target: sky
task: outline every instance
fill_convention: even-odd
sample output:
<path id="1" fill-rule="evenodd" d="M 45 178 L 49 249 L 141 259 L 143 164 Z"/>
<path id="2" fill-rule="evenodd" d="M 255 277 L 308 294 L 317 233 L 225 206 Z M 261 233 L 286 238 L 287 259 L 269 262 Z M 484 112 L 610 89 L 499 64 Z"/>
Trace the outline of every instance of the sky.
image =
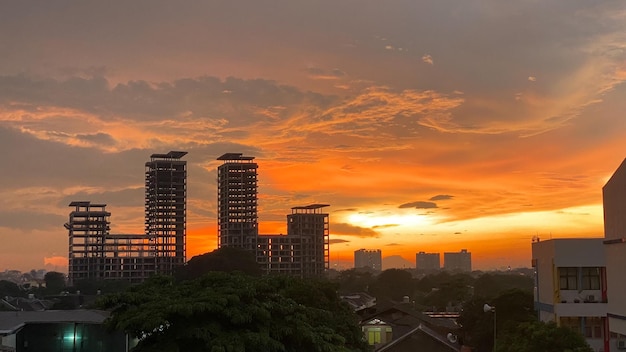
<path id="1" fill-rule="evenodd" d="M 503 1 L 499 0 L 361 0 L 177 1 L 151 0 L 94 2 L 90 1 L 0 1 L 0 269 L 67 271 L 69 203 L 78 199 L 108 204 L 112 233 L 144 233 L 144 164 L 151 154 L 177 150 L 188 151 L 187 259 L 216 249 L 216 158 L 229 151 L 255 157 L 259 167 L 259 221 L 262 234 L 286 233 L 286 217 L 291 207 L 316 203 L 330 204 L 331 268 L 351 268 L 355 249 L 381 249 L 388 266 L 413 267 L 416 252 L 455 252 L 465 248 L 472 253 L 473 268 L 483 270 L 530 266 L 532 238 L 603 237 L 602 187 L 626 156 L 626 7 L 624 0 Z"/>

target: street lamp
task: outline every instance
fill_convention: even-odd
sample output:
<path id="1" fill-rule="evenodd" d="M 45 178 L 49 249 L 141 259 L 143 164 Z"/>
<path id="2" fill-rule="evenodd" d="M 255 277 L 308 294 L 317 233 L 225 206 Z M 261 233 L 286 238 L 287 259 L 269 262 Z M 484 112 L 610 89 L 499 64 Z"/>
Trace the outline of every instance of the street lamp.
<path id="1" fill-rule="evenodd" d="M 496 308 L 485 303 L 483 307 L 484 313 L 491 312 L 493 313 L 494 328 L 493 329 L 493 341 L 494 339 L 493 347 L 493 351 L 495 352 L 496 350 Z"/>

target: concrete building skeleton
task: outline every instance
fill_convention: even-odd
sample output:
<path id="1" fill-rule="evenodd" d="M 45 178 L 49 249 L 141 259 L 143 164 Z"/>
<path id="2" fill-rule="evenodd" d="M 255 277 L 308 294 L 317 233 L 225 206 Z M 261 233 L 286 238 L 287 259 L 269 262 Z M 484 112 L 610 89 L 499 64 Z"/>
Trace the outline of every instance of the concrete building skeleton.
<path id="1" fill-rule="evenodd" d="M 186 218 L 186 161 L 180 160 L 187 152 L 172 152 L 165 154 L 153 154 L 150 161 L 146 163 L 145 230 L 145 234 L 110 234 L 110 212 L 106 211 L 106 204 L 93 204 L 88 201 L 72 201 L 69 206 L 75 208 L 69 215 L 69 221 L 65 224 L 69 237 L 69 260 L 68 275 L 70 283 L 80 280 L 92 280 L 121 279 L 136 283 L 142 282 L 153 274 L 171 274 L 176 267 L 185 263 Z"/>
<path id="2" fill-rule="evenodd" d="M 258 233 L 258 214 L 257 210 L 258 198 L 257 172 L 258 166 L 254 161 L 254 157 L 244 156 L 240 153 L 227 153 L 217 158 L 224 163 L 218 167 L 218 247 L 233 247 L 246 249 L 254 252 L 257 261 L 265 272 L 271 274 L 282 274 L 303 277 L 321 275 L 329 268 L 329 216 L 321 210 L 328 204 L 314 204 L 290 208 L 293 212 L 287 216 L 287 234 L 267 235 Z"/>

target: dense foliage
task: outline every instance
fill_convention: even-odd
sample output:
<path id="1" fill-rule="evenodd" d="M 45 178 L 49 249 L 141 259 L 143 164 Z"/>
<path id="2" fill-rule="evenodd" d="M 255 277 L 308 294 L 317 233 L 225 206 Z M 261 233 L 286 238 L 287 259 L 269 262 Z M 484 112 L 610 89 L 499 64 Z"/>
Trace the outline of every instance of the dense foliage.
<path id="1" fill-rule="evenodd" d="M 211 252 L 195 256 L 184 265 L 178 269 L 175 275 L 177 279 L 192 279 L 197 278 L 211 271 L 232 272 L 240 272 L 254 276 L 260 276 L 262 272 L 253 252 L 234 247 L 222 247 Z"/>
<path id="2" fill-rule="evenodd" d="M 178 282 L 169 277 L 156 277 L 125 292 L 104 297 L 100 303 L 101 308 L 112 310 L 112 315 L 107 324 L 110 328 L 122 330 L 141 339 L 134 351 L 286 351 L 362 351 L 367 349 L 355 317 L 349 307 L 339 300 L 335 286 L 327 281 L 307 280 L 276 276 L 256 277 L 218 272 L 211 272 L 199 278 Z"/>
<path id="3" fill-rule="evenodd" d="M 535 321 L 518 324 L 513 328 L 507 329 L 501 338 L 498 339 L 496 352 L 534 352 L 538 351 L 547 352 L 592 352 L 593 350 L 586 342 L 583 336 L 579 333 L 565 327 L 558 327 L 553 323 L 546 323 Z"/>

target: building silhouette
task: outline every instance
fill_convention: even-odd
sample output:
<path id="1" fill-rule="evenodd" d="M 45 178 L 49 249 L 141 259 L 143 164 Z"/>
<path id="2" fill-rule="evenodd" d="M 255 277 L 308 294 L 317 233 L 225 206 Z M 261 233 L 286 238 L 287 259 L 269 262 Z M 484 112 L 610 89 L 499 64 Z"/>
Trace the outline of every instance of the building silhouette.
<path id="1" fill-rule="evenodd" d="M 608 284 L 608 312 L 609 328 L 612 333 L 620 334 L 622 338 L 618 343 L 622 344 L 617 348 L 626 349 L 626 299 L 626 280 L 624 280 L 624 268 L 626 268 L 626 159 L 625 159 L 604 186 L 602 190 L 603 198 L 604 220 L 604 248 L 606 256 L 606 272 Z"/>
<path id="2" fill-rule="evenodd" d="M 217 168 L 218 180 L 218 187 L 217 191 L 218 197 L 218 248 L 224 246 L 242 248 L 255 251 L 258 234 L 258 225 L 257 202 L 258 196 L 257 173 L 258 166 L 254 161 L 254 157 L 247 157 L 240 153 L 227 153 L 216 159 L 224 162 Z"/>
<path id="3" fill-rule="evenodd" d="M 287 214 L 287 234 L 258 234 L 258 215 L 257 211 L 258 197 L 257 172 L 258 167 L 253 158 L 239 153 L 226 153 L 216 159 L 224 162 L 217 168 L 218 206 L 218 247 L 236 247 L 252 251 L 256 257 L 256 261 L 267 274 L 282 274 L 302 277 L 322 275 L 329 267 L 329 216 L 323 210 L 328 204 L 315 204 L 293 207 L 291 214 Z"/>
<path id="4" fill-rule="evenodd" d="M 172 151 L 166 154 L 153 154 L 150 161 L 145 164 L 145 234 L 110 234 L 110 212 L 106 211 L 106 204 L 93 204 L 89 201 L 75 201 L 68 204 L 75 209 L 69 213 L 69 220 L 64 226 L 68 230 L 69 242 L 69 256 L 68 276 L 71 283 L 81 280 L 98 280 L 121 279 L 136 283 L 142 282 L 150 276 L 156 274 L 172 274 L 177 267 L 185 264 L 186 248 L 186 161 L 179 160 L 188 153 Z"/>
<path id="5" fill-rule="evenodd" d="M 369 268 L 378 271 L 382 271 L 382 253 L 380 249 L 371 250 L 365 249 L 361 249 L 354 251 L 354 269 L 365 268 Z"/>
<path id="6" fill-rule="evenodd" d="M 444 270 L 455 271 L 470 272 L 472 271 L 471 258 L 471 253 L 466 250 L 467 249 L 463 249 L 459 252 L 444 252 Z"/>
<path id="7" fill-rule="evenodd" d="M 416 269 L 423 272 L 432 272 L 440 270 L 440 253 L 427 253 L 422 251 L 416 254 Z"/>
<path id="8" fill-rule="evenodd" d="M 145 232 L 149 239 L 155 259 L 156 273 L 172 273 L 175 268 L 184 264 L 186 256 L 186 220 L 187 176 L 186 161 L 180 159 L 188 153 L 174 150 L 166 154 L 152 154 L 150 161 L 145 163 Z"/>

